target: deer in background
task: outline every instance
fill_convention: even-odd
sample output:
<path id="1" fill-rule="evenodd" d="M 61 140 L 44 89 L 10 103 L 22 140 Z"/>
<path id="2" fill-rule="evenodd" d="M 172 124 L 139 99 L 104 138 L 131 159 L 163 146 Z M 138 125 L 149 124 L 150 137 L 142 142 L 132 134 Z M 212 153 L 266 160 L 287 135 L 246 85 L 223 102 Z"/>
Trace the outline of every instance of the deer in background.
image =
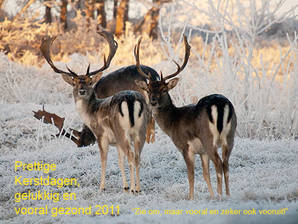
<path id="1" fill-rule="evenodd" d="M 220 196 L 222 195 L 222 173 L 224 173 L 225 184 L 226 188 L 226 194 L 230 196 L 229 183 L 229 159 L 233 146 L 235 133 L 237 122 L 235 111 L 233 105 L 224 95 L 214 94 L 203 97 L 197 104 L 192 104 L 181 107 L 176 107 L 173 103 L 171 98 L 168 92 L 177 85 L 179 78 L 174 78 L 183 70 L 187 63 L 190 55 L 190 47 L 184 35 L 185 54 L 184 61 L 181 67 L 176 61 L 177 68 L 176 72 L 164 78 L 161 72 L 161 79 L 157 81 L 152 81 L 149 73 L 144 72 L 140 66 L 139 51 L 141 40 L 140 38 L 134 50 L 136 65 L 139 71 L 149 82 L 139 81 L 135 81 L 138 86 L 148 93 L 154 117 L 160 127 L 172 140 L 175 145 L 182 154 L 187 167 L 189 186 L 189 199 L 194 199 L 194 168 L 195 154 L 200 154 L 203 170 L 203 175 L 208 187 L 209 192 L 212 198 L 215 198 L 210 179 L 209 166 L 209 160 L 211 159 L 215 166 L 217 177 L 217 191 Z M 217 150 L 220 146 L 222 149 L 222 160 L 217 151 Z"/>
<path id="2" fill-rule="evenodd" d="M 135 80 L 143 81 L 147 80 L 141 75 L 140 75 L 135 65 L 129 65 L 131 66 L 123 67 L 110 73 L 103 77 L 101 77 L 95 85 L 94 88 L 95 93 L 98 98 L 105 98 L 111 96 L 120 91 L 126 90 L 130 90 L 139 91 L 145 98 L 148 105 L 149 103 L 149 99 L 146 91 L 140 90 L 136 84 L 135 85 Z M 84 124 L 83 130 L 80 132 L 74 133 L 78 139 L 77 143 L 79 147 L 86 146 L 96 142 L 96 139 L 91 130 Z M 150 113 L 150 117 L 148 121 L 146 136 L 146 143 L 154 142 L 155 138 L 155 124 L 154 120 L 152 116 L 151 107 L 149 106 Z M 107 65 L 108 67 L 112 58 L 116 52 L 117 46 L 115 47 L 114 43 L 113 35 L 105 31 L 99 33 L 107 40 L 109 39 L 113 41 L 108 41 L 109 45 L 110 55 L 107 61 Z M 153 69 L 147 66 L 141 65 L 142 70 L 146 72 L 151 74 L 151 78 L 154 80 L 159 80 L 160 78 L 157 72 Z M 44 48 L 40 51 L 44 54 L 45 53 L 49 54 L 48 49 Z M 66 77 L 62 72 L 62 78 Z"/>
<path id="3" fill-rule="evenodd" d="M 101 77 L 95 85 L 94 88 L 95 93 L 98 98 L 105 98 L 113 95 L 118 92 L 125 90 L 131 90 L 138 91 L 145 97 L 147 104 L 150 105 L 148 95 L 146 91 L 139 89 L 135 82 L 135 80 L 143 81 L 147 80 L 138 72 L 136 65 L 131 65 L 129 66 L 123 67 L 112 72 L 103 77 Z M 86 146 L 95 142 L 96 141 L 95 137 L 90 129 L 84 124 L 83 130 L 80 132 L 78 137 L 79 147 Z M 149 106 L 150 114 L 147 127 L 146 134 L 146 142 L 151 143 L 155 141 L 155 122 L 152 116 L 151 106 Z M 158 73 L 153 69 L 147 66 L 141 65 L 142 70 L 146 72 L 151 74 L 150 78 L 153 80 L 160 80 Z M 109 47 L 111 53 L 115 54 L 116 49 L 113 50 L 113 42 L 110 41 Z M 108 38 L 113 39 L 113 35 L 104 31 L 104 35 Z M 64 77 L 63 73 L 61 77 Z"/>
<path id="4" fill-rule="evenodd" d="M 148 105 L 149 105 L 150 115 L 148 122 L 147 130 L 146 135 L 146 142 L 151 143 L 155 141 L 155 122 L 152 116 L 152 113 L 147 92 L 141 89 L 136 85 L 135 81 L 137 80 L 141 81 L 145 81 L 145 78 L 141 75 L 139 73 L 135 65 L 131 65 L 129 66 L 123 67 L 115 71 L 114 71 L 99 79 L 99 81 L 95 84 L 94 89 L 98 98 L 104 98 L 115 94 L 120 91 L 126 90 L 130 90 L 139 91 L 145 98 Z M 160 80 L 158 73 L 153 69 L 147 66 L 141 65 L 142 70 L 146 71 L 146 72 L 151 74 L 151 80 Z M 84 134 L 84 129 L 82 133 Z"/>
<path id="5" fill-rule="evenodd" d="M 73 94 L 77 110 L 81 118 L 94 135 L 99 147 L 101 159 L 101 174 L 100 191 L 104 190 L 105 184 L 106 165 L 109 145 L 116 145 L 119 157 L 118 161 L 122 176 L 123 186 L 124 190 L 129 190 L 124 169 L 124 155 L 127 157 L 130 170 L 130 186 L 131 192 L 140 192 L 140 178 L 139 174 L 140 164 L 140 157 L 146 136 L 146 131 L 149 115 L 149 111 L 148 106 L 143 95 L 135 91 L 122 91 L 117 93 L 112 96 L 105 98 L 97 98 L 93 85 L 98 82 L 104 70 L 108 68 L 111 61 L 117 49 L 117 43 L 109 33 L 104 31 L 100 33 L 108 41 L 110 48 L 108 59 L 104 58 L 104 65 L 99 69 L 90 73 L 90 64 L 85 75 L 78 75 L 67 67 L 68 71 L 64 71 L 57 68 L 53 63 L 50 56 L 50 48 L 54 38 L 48 38 L 43 40 L 41 47 L 42 53 L 48 63 L 56 73 L 60 73 L 65 81 L 73 87 Z M 134 144 L 134 153 L 131 148 L 131 144 Z M 106 88 L 112 88 L 115 82 Z M 135 181 L 134 170 L 136 170 L 136 184 Z"/>

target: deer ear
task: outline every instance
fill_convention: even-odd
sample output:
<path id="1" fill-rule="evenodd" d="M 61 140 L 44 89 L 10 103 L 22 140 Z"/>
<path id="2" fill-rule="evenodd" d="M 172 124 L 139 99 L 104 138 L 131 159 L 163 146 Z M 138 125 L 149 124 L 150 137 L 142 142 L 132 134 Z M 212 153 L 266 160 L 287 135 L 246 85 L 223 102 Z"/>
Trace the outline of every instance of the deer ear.
<path id="1" fill-rule="evenodd" d="M 64 74 L 62 74 L 62 76 L 63 80 L 72 86 L 74 86 L 73 78 L 71 76 Z"/>
<path id="2" fill-rule="evenodd" d="M 137 87 L 148 92 L 149 92 L 148 87 L 146 82 L 144 81 L 135 80 L 135 85 L 136 83 Z"/>
<path id="3" fill-rule="evenodd" d="M 179 78 L 173 78 L 175 79 L 171 79 L 167 84 L 168 91 L 169 90 L 170 90 L 176 86 L 179 80 Z"/>
<path id="4" fill-rule="evenodd" d="M 92 76 L 92 85 L 98 82 L 100 79 L 103 73 L 101 72 L 97 73 L 97 74 Z"/>

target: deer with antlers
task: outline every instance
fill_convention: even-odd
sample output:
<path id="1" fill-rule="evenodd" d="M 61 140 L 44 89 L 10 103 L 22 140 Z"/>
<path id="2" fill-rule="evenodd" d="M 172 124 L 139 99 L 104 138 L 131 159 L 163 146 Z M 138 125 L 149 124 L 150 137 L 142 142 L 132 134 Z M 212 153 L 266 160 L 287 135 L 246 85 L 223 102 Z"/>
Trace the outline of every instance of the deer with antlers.
<path id="1" fill-rule="evenodd" d="M 184 35 L 185 54 L 184 61 L 181 67 L 176 61 L 177 71 L 164 78 L 161 72 L 161 79 L 153 82 L 149 73 L 144 72 L 140 66 L 139 53 L 141 38 L 139 40 L 135 48 L 134 53 L 136 61 L 136 65 L 139 71 L 149 82 L 139 81 L 135 81 L 138 86 L 148 93 L 151 105 L 155 119 L 160 127 L 172 140 L 175 145 L 182 154 L 187 167 L 189 186 L 189 199 L 194 199 L 194 166 L 195 154 L 200 154 L 203 170 L 203 175 L 208 187 L 209 192 L 212 198 L 214 198 L 214 193 L 211 186 L 209 170 L 209 160 L 211 159 L 215 166 L 217 177 L 217 191 L 220 196 L 222 195 L 222 173 L 224 173 L 225 184 L 226 188 L 226 194 L 230 196 L 229 183 L 229 159 L 233 146 L 235 133 L 237 122 L 235 111 L 233 105 L 227 98 L 222 95 L 216 94 L 206 96 L 199 100 L 198 104 L 193 104 L 181 107 L 176 107 L 173 103 L 171 98 L 168 92 L 177 85 L 179 78 L 175 78 L 184 68 L 188 61 L 190 54 L 190 47 Z M 220 146 L 222 149 L 222 160 L 217 151 L 217 150 Z"/>
<path id="2" fill-rule="evenodd" d="M 113 39 L 113 35 L 103 30 L 100 34 L 108 41 L 110 50 L 108 58 L 104 57 L 104 65 L 97 70 L 90 72 L 90 64 L 85 75 L 78 75 L 67 67 L 68 71 L 64 71 L 57 68 L 52 61 L 50 55 L 50 47 L 55 38 L 47 38 L 43 40 L 41 47 L 41 52 L 48 63 L 55 72 L 62 74 L 62 79 L 73 87 L 73 94 L 76 108 L 79 113 L 81 118 L 95 136 L 99 147 L 101 159 L 101 173 L 100 192 L 105 188 L 105 183 L 106 165 L 109 145 L 116 145 L 119 157 L 118 161 L 122 176 L 123 186 L 125 191 L 129 190 L 124 169 L 124 155 L 127 157 L 130 170 L 130 186 L 131 192 L 140 192 L 140 178 L 139 174 L 140 164 L 140 157 L 146 136 L 146 128 L 149 116 L 149 110 L 143 95 L 136 91 L 122 91 L 117 93 L 112 96 L 105 98 L 97 98 L 93 85 L 98 82 L 104 70 L 108 68 L 113 57 L 117 49 L 117 42 Z M 134 171 L 136 171 L 136 184 L 135 181 Z M 131 147 L 132 143 L 134 146 L 134 152 Z"/>

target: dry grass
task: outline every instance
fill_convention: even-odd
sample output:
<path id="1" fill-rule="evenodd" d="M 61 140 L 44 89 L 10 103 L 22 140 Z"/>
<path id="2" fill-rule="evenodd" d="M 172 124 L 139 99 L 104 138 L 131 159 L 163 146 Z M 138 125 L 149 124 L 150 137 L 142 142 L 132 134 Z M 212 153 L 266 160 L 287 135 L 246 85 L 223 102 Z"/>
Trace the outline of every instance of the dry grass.
<path id="1" fill-rule="evenodd" d="M 88 28 L 87 21 L 79 12 L 72 22 L 74 28 L 68 32 L 63 32 L 59 24 L 54 22 L 50 25 L 43 23 L 33 18 L 29 19 L 21 19 L 14 22 L 7 20 L 0 23 L 0 51 L 5 52 L 10 60 L 26 65 L 41 66 L 44 62 L 39 49 L 42 37 L 46 35 L 54 36 L 58 36 L 52 47 L 53 60 L 67 62 L 71 54 L 76 53 L 87 55 L 91 63 L 99 63 L 102 59 L 102 54 L 107 52 L 107 45 L 103 44 L 103 40 L 96 32 L 96 23 L 91 23 Z M 281 58 L 286 55 L 290 48 L 289 44 L 285 44 L 273 43 L 268 45 L 264 46 L 259 46 L 253 49 L 253 54 L 251 62 L 256 69 L 261 71 L 259 75 L 271 75 L 276 65 L 280 63 Z M 201 36 L 194 36 L 191 40 L 192 51 L 201 58 L 201 67 L 203 62 L 208 66 L 208 72 L 215 71 L 220 65 L 217 60 L 223 56 L 222 49 L 216 40 L 206 46 Z M 122 66 L 134 63 L 133 49 L 138 37 L 133 34 L 131 24 L 128 24 L 127 28 L 126 35 L 117 39 L 119 45 L 118 50 L 113 62 L 116 65 Z M 147 57 L 142 57 L 142 64 L 155 65 L 162 61 L 165 57 L 165 51 L 161 49 L 161 43 L 158 41 L 152 41 L 145 35 L 142 42 L 142 49 L 141 53 Z M 244 54 L 249 55 L 249 48 L 246 53 L 241 52 L 241 56 L 236 43 L 229 43 L 228 50 L 229 57 L 234 59 L 236 63 L 241 63 Z M 283 61 L 282 65 L 278 71 L 278 75 L 282 76 L 283 72 L 282 68 L 293 69 L 293 63 L 288 60 L 295 61 L 297 58 L 297 52 L 291 52 Z M 194 65 L 199 61 L 191 60 Z M 244 71 L 239 70 L 239 76 Z M 231 42 L 235 41 L 231 37 Z"/>
<path id="2" fill-rule="evenodd" d="M 52 47 L 53 60 L 58 61 L 67 61 L 69 55 L 76 53 L 83 55 L 87 55 L 93 64 L 94 63 L 102 60 L 103 53 L 107 52 L 107 44 L 103 42 L 103 38 L 97 34 L 96 22 L 92 23 L 88 26 L 87 22 L 81 14 L 78 14 L 76 18 L 72 21 L 74 28 L 67 32 L 63 32 L 58 23 L 53 23 L 49 25 L 33 19 L 23 19 L 13 22 L 9 20 L 6 20 L 0 23 L 0 28 L 1 32 L 0 37 L 0 50 L 6 54 L 10 60 L 26 65 L 41 66 L 44 62 L 41 54 L 39 48 L 43 36 L 58 36 Z M 116 39 L 119 44 L 117 55 L 114 59 L 114 63 L 118 65 L 133 64 L 134 60 L 132 52 L 137 39 L 132 32 L 128 23 L 127 36 Z M 156 63 L 161 60 L 161 55 L 158 49 L 160 47 L 152 46 L 159 44 L 156 42 L 152 43 L 148 37 L 143 37 L 143 47 L 150 56 L 143 59 L 143 64 L 149 64 Z"/>

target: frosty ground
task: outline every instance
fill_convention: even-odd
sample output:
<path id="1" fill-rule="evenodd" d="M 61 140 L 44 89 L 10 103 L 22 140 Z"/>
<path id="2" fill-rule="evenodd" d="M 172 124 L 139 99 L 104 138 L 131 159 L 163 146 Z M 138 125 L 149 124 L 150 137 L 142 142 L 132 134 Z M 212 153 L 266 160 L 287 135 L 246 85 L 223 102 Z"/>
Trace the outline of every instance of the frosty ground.
<path id="1" fill-rule="evenodd" d="M 32 110 L 41 109 L 41 105 L 45 103 L 45 109 L 65 117 L 65 126 L 79 129 L 81 125 L 80 118 L 76 112 L 71 93 L 71 88 L 66 85 L 59 76 L 50 71 L 48 67 L 40 69 L 22 67 L 8 61 L 6 57 L 1 54 L 1 71 L 0 80 L 3 86 L 0 93 L 0 123 L 1 127 L 0 138 L 0 189 L 0 215 L 1 223 L 151 223 L 201 223 L 205 222 L 212 223 L 294 223 L 297 219 L 298 206 L 297 202 L 298 190 L 298 141 L 293 139 L 267 140 L 258 140 L 236 137 L 235 144 L 230 160 L 230 181 L 231 197 L 211 200 L 208 191 L 207 186 L 203 179 L 200 158 L 196 157 L 195 182 L 195 200 L 187 201 L 188 185 L 186 166 L 182 157 L 168 137 L 157 128 L 157 138 L 154 144 L 146 144 L 141 155 L 141 184 L 142 192 L 137 196 L 122 192 L 122 184 L 120 171 L 118 167 L 117 152 L 112 146 L 109 150 L 106 183 L 106 192 L 98 193 L 100 176 L 100 157 L 97 145 L 78 148 L 70 140 L 63 137 L 55 138 L 50 136 L 57 133 L 56 128 L 50 125 L 46 125 L 33 118 Z M 15 185 L 15 176 L 34 177 L 39 177 L 41 172 L 14 171 L 14 165 L 16 160 L 28 163 L 33 162 L 53 163 L 57 164 L 57 170 L 48 174 L 54 178 L 76 178 L 81 186 L 58 188 L 54 187 L 26 186 Z M 41 207 L 46 205 L 53 207 L 84 207 L 100 205 L 119 205 L 120 214 L 116 216 L 109 215 L 97 216 L 94 209 L 91 215 L 59 215 L 55 218 L 50 215 L 17 215 L 14 208 L 27 207 Z M 15 193 L 29 191 L 33 192 L 38 190 L 63 193 L 68 192 L 76 193 L 77 199 L 70 201 L 62 200 L 55 202 L 48 200 L 42 201 L 26 200 L 19 203 L 15 202 Z M 257 215 L 221 215 L 221 210 L 251 210 L 255 209 Z M 185 210 L 205 210 L 218 210 L 220 214 L 194 215 L 186 214 Z M 287 207 L 284 215 L 258 215 L 259 210 L 279 210 Z M 216 178 L 213 163 L 211 169 L 211 179 L 214 191 L 216 189 Z M 164 210 L 183 210 L 183 214 L 178 215 L 164 214 Z M 135 208 L 145 210 L 147 214 L 135 214 Z M 150 210 L 160 211 L 159 215 L 152 215 L 148 214 Z"/>

